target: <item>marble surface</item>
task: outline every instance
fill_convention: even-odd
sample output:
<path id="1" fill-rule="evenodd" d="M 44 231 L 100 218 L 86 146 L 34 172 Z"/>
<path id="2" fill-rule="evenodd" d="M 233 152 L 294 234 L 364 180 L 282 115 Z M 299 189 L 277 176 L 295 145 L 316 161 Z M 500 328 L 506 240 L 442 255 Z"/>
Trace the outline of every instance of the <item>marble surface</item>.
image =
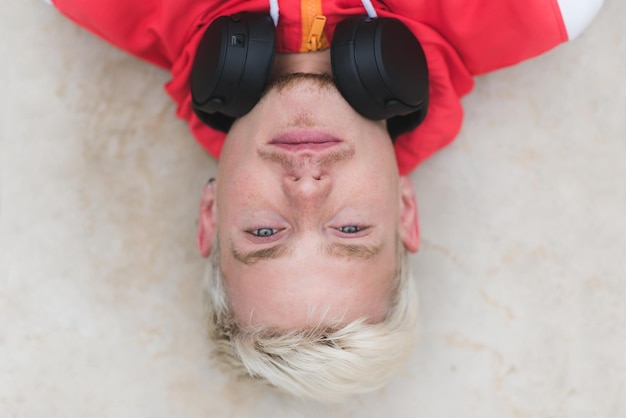
<path id="1" fill-rule="evenodd" d="M 194 242 L 197 195 L 217 166 L 193 141 L 184 123 L 174 117 L 174 107 L 162 89 L 168 74 L 122 53 L 76 27 L 38 0 L 19 0 L 0 3 L 0 72 L 3 88 L 0 100 L 0 417 L 381 417 L 581 417 L 626 417 L 626 99 L 626 1 L 609 0 L 593 26 L 576 41 L 526 63 L 478 79 L 475 91 L 464 100 L 467 121 L 457 141 L 413 172 L 420 205 L 424 247 L 412 260 L 421 293 L 421 339 L 407 368 L 385 390 L 331 407 L 295 400 L 238 382 L 214 368 L 204 332 L 200 287 L 205 262 L 196 254 Z"/>

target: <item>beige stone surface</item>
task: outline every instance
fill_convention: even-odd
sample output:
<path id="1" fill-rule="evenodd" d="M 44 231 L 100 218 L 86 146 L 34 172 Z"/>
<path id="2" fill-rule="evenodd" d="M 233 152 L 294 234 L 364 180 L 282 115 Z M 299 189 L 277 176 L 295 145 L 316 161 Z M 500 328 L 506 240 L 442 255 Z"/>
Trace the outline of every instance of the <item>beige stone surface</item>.
<path id="1" fill-rule="evenodd" d="M 194 240 L 197 197 L 205 180 L 215 171 L 216 163 L 197 146 L 162 88 L 169 74 L 124 54 L 71 24 L 53 9 L 36 0 L 0 2 L 0 278 L 0 418 L 73 417 L 462 417 L 609 417 L 626 417 L 626 34 L 623 23 L 626 1 L 609 0 L 593 26 L 579 39 L 532 61 L 478 79 L 475 91 L 465 99 L 466 123 L 457 141 L 413 172 L 421 213 L 423 248 L 412 260 L 421 294 L 421 339 L 407 368 L 385 390 L 339 405 L 327 406 L 298 401 L 238 382 L 214 368 L 204 332 L 200 286 L 205 262 L 195 253 Z"/>

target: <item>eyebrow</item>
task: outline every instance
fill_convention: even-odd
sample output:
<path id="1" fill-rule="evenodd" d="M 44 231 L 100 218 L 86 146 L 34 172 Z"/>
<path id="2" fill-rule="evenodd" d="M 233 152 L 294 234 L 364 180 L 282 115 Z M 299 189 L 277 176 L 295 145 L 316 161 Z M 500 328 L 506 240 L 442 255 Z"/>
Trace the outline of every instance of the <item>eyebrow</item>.
<path id="1" fill-rule="evenodd" d="M 273 259 L 281 257 L 288 252 L 288 248 L 285 244 L 280 244 L 272 247 L 252 251 L 248 252 L 239 251 L 234 245 L 232 248 L 232 252 L 235 259 L 247 265 L 251 265 L 255 263 L 260 260 Z"/>
<path id="2" fill-rule="evenodd" d="M 358 244 L 331 243 L 326 246 L 326 252 L 330 255 L 337 257 L 342 257 L 366 259 L 370 259 L 378 255 L 382 249 L 382 244 L 370 245 Z"/>
<path id="3" fill-rule="evenodd" d="M 340 258 L 349 258 L 370 259 L 375 257 L 381 252 L 383 245 L 379 244 L 375 245 L 355 244 L 332 243 L 324 246 L 326 253 L 332 256 Z M 246 265 L 251 265 L 261 260 L 275 259 L 284 256 L 289 252 L 290 248 L 283 244 L 279 244 L 272 247 L 246 252 L 238 250 L 234 245 L 232 248 L 232 252 L 235 259 Z"/>

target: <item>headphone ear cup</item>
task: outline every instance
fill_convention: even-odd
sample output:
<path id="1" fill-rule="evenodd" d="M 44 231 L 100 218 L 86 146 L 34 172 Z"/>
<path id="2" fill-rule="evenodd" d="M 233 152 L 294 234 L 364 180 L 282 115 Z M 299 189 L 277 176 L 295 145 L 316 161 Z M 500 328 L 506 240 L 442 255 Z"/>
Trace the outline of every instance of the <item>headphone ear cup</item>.
<path id="1" fill-rule="evenodd" d="M 409 119 L 419 119 L 419 124 L 425 115 L 428 101 L 428 72 L 425 55 L 419 42 L 408 28 L 397 19 L 385 18 L 352 17 L 340 22 L 335 30 L 331 47 L 331 58 L 333 74 L 337 87 L 348 103 L 361 115 L 372 120 L 379 120 L 411 115 Z"/>
<path id="2" fill-rule="evenodd" d="M 239 15 L 219 17 L 209 25 L 200 42 L 193 63 L 190 80 L 193 109 L 199 117 L 211 126 L 215 124 L 223 125 L 225 121 L 229 128 L 233 119 L 244 115 L 250 111 L 259 100 L 268 80 L 273 62 L 275 47 L 275 29 L 272 19 L 264 14 L 249 13 Z"/>

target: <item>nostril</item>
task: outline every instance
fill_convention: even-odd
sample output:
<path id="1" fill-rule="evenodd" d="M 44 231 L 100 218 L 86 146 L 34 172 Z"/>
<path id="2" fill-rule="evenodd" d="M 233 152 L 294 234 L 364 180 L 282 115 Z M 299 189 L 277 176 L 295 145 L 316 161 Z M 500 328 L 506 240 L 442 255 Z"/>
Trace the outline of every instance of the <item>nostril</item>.
<path id="1" fill-rule="evenodd" d="M 303 177 L 298 177 L 295 176 L 290 178 L 290 180 L 294 182 L 298 182 L 303 179 L 301 178 Z M 323 180 L 321 175 L 317 175 L 319 176 L 311 176 L 312 179 L 316 181 L 319 181 Z"/>

